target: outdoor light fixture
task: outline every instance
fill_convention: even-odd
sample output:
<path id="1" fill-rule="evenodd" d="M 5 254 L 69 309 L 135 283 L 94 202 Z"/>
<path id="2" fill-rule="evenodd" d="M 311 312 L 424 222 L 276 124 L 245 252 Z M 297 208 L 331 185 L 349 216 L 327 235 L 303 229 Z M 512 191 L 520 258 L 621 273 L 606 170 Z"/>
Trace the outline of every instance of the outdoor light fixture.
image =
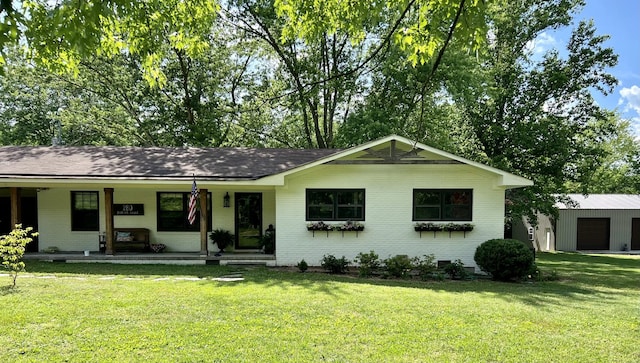
<path id="1" fill-rule="evenodd" d="M 229 208 L 230 206 L 230 196 L 228 192 L 226 192 L 226 193 L 223 199 L 224 199 L 224 204 L 223 204 L 225 208 Z"/>

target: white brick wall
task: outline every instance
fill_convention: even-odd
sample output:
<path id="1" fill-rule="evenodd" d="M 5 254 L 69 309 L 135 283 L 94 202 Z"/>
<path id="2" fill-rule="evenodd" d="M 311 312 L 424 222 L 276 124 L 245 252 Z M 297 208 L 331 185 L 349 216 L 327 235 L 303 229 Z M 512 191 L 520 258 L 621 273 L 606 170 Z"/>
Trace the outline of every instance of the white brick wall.
<path id="1" fill-rule="evenodd" d="M 353 261 L 358 253 L 373 250 L 382 258 L 400 254 L 419 256 L 433 253 L 439 261 L 461 259 L 466 266 L 475 266 L 473 255 L 477 246 L 486 240 L 503 237 L 504 213 L 504 189 L 495 187 L 498 182 L 498 176 L 466 165 L 328 165 L 288 177 L 285 186 L 276 189 L 276 218 L 278 222 L 277 245 L 277 265 L 294 265 L 303 259 L 311 265 L 318 265 L 324 254 L 332 254 L 338 257 L 344 256 Z M 412 197 L 414 188 L 473 188 L 473 222 L 475 229 L 464 236 L 462 232 L 439 232 L 435 236 L 430 232 L 420 234 L 414 231 L 412 217 Z M 306 230 L 305 209 L 305 188 L 364 188 L 366 197 L 365 204 L 365 230 L 359 233 L 342 232 L 316 232 L 314 237 L 312 233 Z"/>

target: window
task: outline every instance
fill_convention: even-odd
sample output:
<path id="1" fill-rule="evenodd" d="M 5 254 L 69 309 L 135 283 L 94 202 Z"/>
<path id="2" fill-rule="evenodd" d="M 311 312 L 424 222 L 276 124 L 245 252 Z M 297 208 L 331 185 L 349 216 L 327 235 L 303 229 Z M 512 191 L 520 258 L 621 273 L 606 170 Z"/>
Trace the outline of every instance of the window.
<path id="1" fill-rule="evenodd" d="M 72 231 L 99 231 L 99 197 L 97 191 L 71 191 L 71 225 Z"/>
<path id="2" fill-rule="evenodd" d="M 471 189 L 414 189 L 413 196 L 413 221 L 472 221 L 472 205 L 473 193 Z"/>
<path id="3" fill-rule="evenodd" d="M 360 221 L 364 220 L 364 207 L 365 193 L 364 189 L 306 189 L 306 219 L 320 221 L 353 220 Z"/>
<path id="4" fill-rule="evenodd" d="M 157 227 L 158 231 L 200 231 L 200 208 L 199 201 L 196 215 L 196 219 L 193 225 L 190 225 L 187 219 L 188 215 L 188 203 L 191 193 L 189 192 L 157 192 Z M 211 193 L 208 193 L 207 204 L 208 217 L 207 230 L 211 231 L 212 220 L 211 215 Z"/>

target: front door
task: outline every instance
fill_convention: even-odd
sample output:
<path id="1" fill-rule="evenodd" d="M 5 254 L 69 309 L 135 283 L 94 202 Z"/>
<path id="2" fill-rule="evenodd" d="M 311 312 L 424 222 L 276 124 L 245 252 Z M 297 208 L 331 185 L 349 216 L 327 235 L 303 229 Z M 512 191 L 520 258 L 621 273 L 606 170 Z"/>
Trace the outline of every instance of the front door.
<path id="1" fill-rule="evenodd" d="M 259 242 L 261 236 L 262 226 L 262 193 L 235 193 L 235 234 L 236 238 L 235 249 L 256 249 L 260 248 Z"/>

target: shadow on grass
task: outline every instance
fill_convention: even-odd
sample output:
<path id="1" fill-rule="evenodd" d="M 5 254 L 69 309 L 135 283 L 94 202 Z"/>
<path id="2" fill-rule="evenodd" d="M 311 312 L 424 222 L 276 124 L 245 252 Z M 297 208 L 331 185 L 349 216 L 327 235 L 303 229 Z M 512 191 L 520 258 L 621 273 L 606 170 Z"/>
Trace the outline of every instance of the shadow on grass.
<path id="1" fill-rule="evenodd" d="M 18 288 L 11 285 L 3 285 L 5 286 L 0 286 L 0 296 L 4 296 L 12 294 L 15 294 L 19 292 L 19 290 Z"/>
<path id="2" fill-rule="evenodd" d="M 87 275 L 134 276 L 189 276 L 209 279 L 240 272 L 246 280 L 236 283 L 248 283 L 262 285 L 266 287 L 287 289 L 293 287 L 300 287 L 331 296 L 338 296 L 350 293 L 349 284 L 363 284 L 396 288 L 427 289 L 437 292 L 458 293 L 474 293 L 497 297 L 510 301 L 520 301 L 529 305 L 540 307 L 553 306 L 559 299 L 592 300 L 594 294 L 602 294 L 602 287 L 608 288 L 610 293 L 628 293 L 625 289 L 633 288 L 640 279 L 640 259 L 609 256 L 558 253 L 550 254 L 539 254 L 537 262 L 544 272 L 556 271 L 561 280 L 556 281 L 525 283 L 509 283 L 497 282 L 484 278 L 462 281 L 423 281 L 416 279 L 401 280 L 397 279 L 359 278 L 353 275 L 332 275 L 322 272 L 311 272 L 301 273 L 294 269 L 285 270 L 281 269 L 202 265 L 126 265 L 120 264 L 28 262 L 27 269 L 29 273 Z M 202 282 L 210 285 L 211 280 Z"/>

